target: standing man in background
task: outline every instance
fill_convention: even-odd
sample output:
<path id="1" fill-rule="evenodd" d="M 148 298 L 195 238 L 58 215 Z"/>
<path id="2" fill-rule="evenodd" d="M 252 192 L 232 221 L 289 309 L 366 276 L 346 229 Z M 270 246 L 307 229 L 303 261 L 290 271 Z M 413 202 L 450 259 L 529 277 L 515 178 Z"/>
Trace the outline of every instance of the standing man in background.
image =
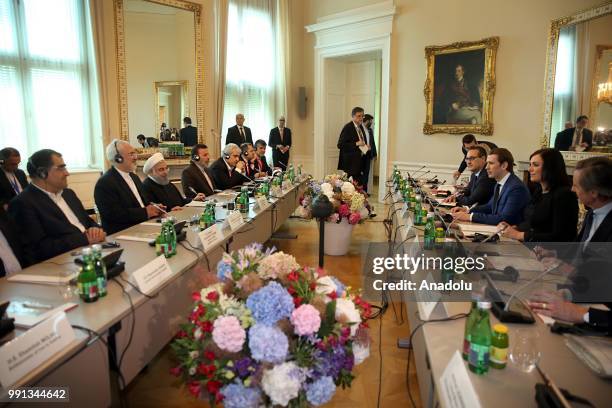
<path id="1" fill-rule="evenodd" d="M 337 144 L 339 151 L 338 169 L 345 172 L 357 182 L 362 182 L 362 169 L 363 163 L 362 158 L 368 150 L 366 142 L 366 135 L 367 131 L 363 125 L 364 109 L 360 107 L 354 107 L 351 112 L 352 120 L 345 125 L 341 131 Z"/>
<path id="2" fill-rule="evenodd" d="M 20 154 L 16 148 L 9 147 L 0 150 L 0 164 L 1 168 L 0 175 L 0 204 L 6 209 L 10 200 L 24 190 L 29 185 L 24 171 L 19 169 L 18 167 L 21 161 Z"/>
<path id="3" fill-rule="evenodd" d="M 493 143 L 485 141 L 480 142 L 476 140 L 475 136 L 472 134 L 468 134 L 462 137 L 462 148 L 463 158 L 460 164 L 458 169 L 452 174 L 455 180 L 459 178 L 467 166 L 465 159 L 466 159 L 467 153 L 469 149 L 478 145 L 482 146 L 486 150 L 488 154 L 498 146 Z"/>
<path id="4" fill-rule="evenodd" d="M 245 118 L 242 113 L 238 113 L 235 118 L 236 122 L 235 126 L 228 128 L 226 139 L 226 145 L 233 143 L 240 147 L 244 143 L 253 143 L 251 129 L 245 126 L 244 125 Z"/>
<path id="5" fill-rule="evenodd" d="M 182 142 L 185 146 L 189 147 L 193 146 L 197 144 L 197 128 L 192 125 L 192 121 L 190 117 L 185 117 L 183 120 L 184 127 L 180 130 L 179 135 L 180 142 Z"/>
<path id="6" fill-rule="evenodd" d="M 365 142 L 369 149 L 366 153 L 362 158 L 363 162 L 362 172 L 363 172 L 361 185 L 362 184 L 365 192 L 369 194 L 368 187 L 370 183 L 370 176 L 371 172 L 372 162 L 377 156 L 376 144 L 374 136 L 373 124 L 374 120 L 373 116 L 369 114 L 364 115 L 363 123 L 366 129 Z"/>
<path id="7" fill-rule="evenodd" d="M 289 160 L 289 151 L 292 144 L 292 134 L 290 128 L 285 127 L 286 121 L 284 116 L 281 116 L 278 121 L 278 127 L 271 129 L 269 136 L 269 141 L 268 143 L 272 149 L 273 157 L 273 167 L 280 167 L 283 171 L 286 170 Z"/>

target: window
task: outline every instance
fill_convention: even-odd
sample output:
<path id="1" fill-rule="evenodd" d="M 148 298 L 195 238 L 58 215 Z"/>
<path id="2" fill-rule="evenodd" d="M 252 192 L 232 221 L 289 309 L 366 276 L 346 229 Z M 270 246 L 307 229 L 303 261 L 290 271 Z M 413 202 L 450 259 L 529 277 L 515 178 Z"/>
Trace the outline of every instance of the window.
<path id="1" fill-rule="evenodd" d="M 49 148 L 59 151 L 70 168 L 102 167 L 101 153 L 95 147 L 101 139 L 97 85 L 95 78 L 91 37 L 87 1 L 75 0 L 0 0 L 0 101 L 0 147 L 11 146 L 21 151 L 22 162 L 38 149 Z"/>
<path id="2" fill-rule="evenodd" d="M 273 2 L 268 0 L 248 1 L 232 0 L 229 5 L 228 14 L 227 52 L 226 61 L 226 82 L 223 123 L 222 146 L 224 146 L 227 128 L 235 125 L 235 115 L 239 112 L 244 114 L 246 118 L 245 125 L 251 128 L 254 142 L 258 139 L 268 140 L 269 130 L 275 126 L 276 118 L 275 90 L 278 85 L 277 75 L 279 55 L 276 43 L 276 33 Z"/>

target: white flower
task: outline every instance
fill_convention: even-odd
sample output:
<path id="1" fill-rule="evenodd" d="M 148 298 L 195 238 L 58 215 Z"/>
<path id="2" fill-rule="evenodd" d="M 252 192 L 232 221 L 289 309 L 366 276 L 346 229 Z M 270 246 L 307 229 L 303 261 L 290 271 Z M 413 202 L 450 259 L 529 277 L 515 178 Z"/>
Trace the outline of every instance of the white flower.
<path id="1" fill-rule="evenodd" d="M 197 328 L 194 333 L 194 336 L 195 340 L 200 340 L 203 334 L 201 329 L 199 328 Z"/>
<path id="2" fill-rule="evenodd" d="M 189 369 L 189 374 L 190 376 L 194 376 L 196 373 L 196 367 L 194 366 Z"/>
<path id="3" fill-rule="evenodd" d="M 327 195 L 328 191 L 330 193 L 333 193 L 333 188 L 331 184 L 329 183 L 322 183 L 321 186 L 321 191 L 325 194 Z"/>
<path id="4" fill-rule="evenodd" d="M 346 298 L 338 298 L 336 301 L 336 310 L 335 314 L 336 320 L 341 322 L 350 324 L 351 336 L 355 336 L 360 323 L 361 323 L 361 317 L 359 312 L 354 303 L 350 300 Z"/>
<path id="5" fill-rule="evenodd" d="M 319 294 L 327 295 L 337 291 L 337 287 L 333 279 L 329 276 L 324 276 L 317 279 L 316 283 L 317 283 L 315 290 L 316 293 Z"/>
<path id="6" fill-rule="evenodd" d="M 265 370 L 262 380 L 262 387 L 265 392 L 270 398 L 275 405 L 287 406 L 290 400 L 297 397 L 301 387 L 302 383 L 305 380 L 303 371 L 293 362 L 286 362 L 275 366 L 271 369 Z"/>
<path id="7" fill-rule="evenodd" d="M 212 303 L 211 301 L 207 299 L 207 295 L 212 292 L 216 291 L 219 295 L 219 302 L 221 302 L 222 298 L 226 296 L 223 292 L 223 284 L 221 283 L 217 283 L 202 289 L 200 293 L 201 301 L 203 303 Z"/>
<path id="8" fill-rule="evenodd" d="M 361 219 L 366 219 L 370 216 L 369 215 L 368 211 L 366 207 L 362 207 L 360 210 L 360 215 Z"/>
<path id="9" fill-rule="evenodd" d="M 330 192 L 324 192 L 324 196 L 325 195 L 331 200 L 329 201 L 333 201 L 334 197 L 334 195 L 333 191 L 328 191 Z"/>
<path id="10" fill-rule="evenodd" d="M 354 364 L 357 365 L 361 363 L 370 356 L 370 349 L 369 345 L 363 345 L 357 342 L 354 342 L 353 344 Z"/>
<path id="11" fill-rule="evenodd" d="M 349 182 L 344 182 L 341 187 L 341 189 L 342 193 L 351 194 L 352 194 L 355 192 L 355 188 L 353 184 Z"/>
<path id="12" fill-rule="evenodd" d="M 191 351 L 189 354 L 189 355 L 191 359 L 195 359 L 198 358 L 199 354 L 199 352 L 197 351 Z"/>

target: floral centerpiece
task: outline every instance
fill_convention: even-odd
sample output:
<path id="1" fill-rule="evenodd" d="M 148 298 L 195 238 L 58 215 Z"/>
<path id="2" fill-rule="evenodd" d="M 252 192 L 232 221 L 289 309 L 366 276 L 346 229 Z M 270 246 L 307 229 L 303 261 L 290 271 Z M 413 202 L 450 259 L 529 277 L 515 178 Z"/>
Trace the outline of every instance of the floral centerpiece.
<path id="1" fill-rule="evenodd" d="M 302 268 L 291 255 L 271 249 L 266 250 L 259 244 L 253 244 L 224 256 L 217 266 L 217 282 L 192 295 L 195 303 L 187 324 L 183 324 L 172 345 L 179 363 L 171 372 L 182 377 L 191 393 L 197 397 L 207 396 L 212 404 L 221 403 L 228 408 L 244 408 L 274 405 L 301 407 L 323 405 L 332 399 L 337 386 L 349 387 L 354 377 L 352 368 L 369 356 L 369 339 L 366 319 L 371 315 L 371 306 L 355 292 L 335 278 L 312 268 Z"/>
<path id="2" fill-rule="evenodd" d="M 371 208 L 366 198 L 366 194 L 360 185 L 353 181 L 349 181 L 345 175 L 332 174 L 326 176 L 322 182 L 310 181 L 300 201 L 300 206 L 297 210 L 298 215 L 307 219 L 312 219 L 312 202 L 315 197 L 321 193 L 325 194 L 329 198 L 333 205 L 334 211 L 326 221 L 334 223 L 340 223 L 344 218 L 352 225 L 363 222 L 370 214 Z"/>

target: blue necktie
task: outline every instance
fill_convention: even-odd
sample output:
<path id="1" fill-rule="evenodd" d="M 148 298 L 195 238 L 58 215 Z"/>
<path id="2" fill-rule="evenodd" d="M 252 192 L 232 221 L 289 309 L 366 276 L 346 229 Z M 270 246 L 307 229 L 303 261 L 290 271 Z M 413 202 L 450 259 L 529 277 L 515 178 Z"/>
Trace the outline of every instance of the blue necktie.
<path id="1" fill-rule="evenodd" d="M 497 183 L 494 192 L 493 205 L 492 214 L 496 214 L 497 207 L 499 199 L 500 190 L 501 188 L 501 184 Z"/>
<path id="2" fill-rule="evenodd" d="M 584 221 L 583 233 L 581 238 L 581 242 L 585 242 L 588 239 L 593 222 L 593 211 L 591 210 L 589 211 L 588 211 Z"/>
<path id="3" fill-rule="evenodd" d="M 14 175 L 10 178 L 10 182 L 16 194 L 18 194 L 20 193 L 20 189 L 16 179 Z"/>

